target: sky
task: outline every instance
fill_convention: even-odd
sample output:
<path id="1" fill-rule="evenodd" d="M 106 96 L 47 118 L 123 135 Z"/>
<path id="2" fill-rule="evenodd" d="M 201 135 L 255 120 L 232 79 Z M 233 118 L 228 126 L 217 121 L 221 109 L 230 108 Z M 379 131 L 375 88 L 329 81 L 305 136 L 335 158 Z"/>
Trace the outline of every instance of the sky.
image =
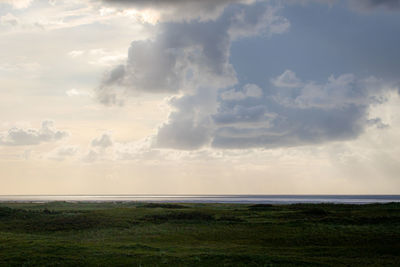
<path id="1" fill-rule="evenodd" d="M 0 0 L 0 136 L 0 195 L 23 194 L 400 194 L 400 80 L 400 0 L 213 0 Z"/>

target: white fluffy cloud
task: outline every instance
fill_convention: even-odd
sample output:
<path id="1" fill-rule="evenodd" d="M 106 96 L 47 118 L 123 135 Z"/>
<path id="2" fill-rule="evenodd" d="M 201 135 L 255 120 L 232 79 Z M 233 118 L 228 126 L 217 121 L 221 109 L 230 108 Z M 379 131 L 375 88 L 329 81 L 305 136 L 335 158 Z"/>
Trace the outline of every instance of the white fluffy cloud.
<path id="1" fill-rule="evenodd" d="M 54 122 L 47 120 L 42 122 L 41 128 L 37 129 L 25 128 L 14 127 L 5 132 L 0 133 L 0 145 L 14 146 L 31 145 L 37 145 L 41 143 L 57 141 L 67 136 L 69 134 L 65 131 L 57 130 L 54 126 Z"/>

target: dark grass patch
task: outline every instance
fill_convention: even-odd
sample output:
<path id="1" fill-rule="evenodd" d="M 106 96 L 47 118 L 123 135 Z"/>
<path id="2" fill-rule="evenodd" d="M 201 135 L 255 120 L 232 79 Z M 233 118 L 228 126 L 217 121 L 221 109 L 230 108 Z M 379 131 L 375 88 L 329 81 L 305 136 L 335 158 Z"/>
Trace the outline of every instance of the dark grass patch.
<path id="1" fill-rule="evenodd" d="M 133 218 L 121 218 L 117 216 L 113 216 L 85 211 L 81 212 L 75 211 L 58 211 L 48 210 L 47 208 L 40 210 L 32 210 L 14 209 L 6 207 L 0 207 L 0 230 L 23 232 L 45 232 L 66 231 L 109 228 L 117 227 L 121 228 L 130 226 L 139 223 Z"/>
<path id="2" fill-rule="evenodd" d="M 389 217 L 389 216 L 368 217 L 364 217 L 352 216 L 353 217 L 348 217 L 344 218 L 340 217 L 327 217 L 320 220 L 321 223 L 325 223 L 341 225 L 369 225 L 390 224 L 400 224 L 400 216 Z"/>
<path id="3" fill-rule="evenodd" d="M 215 221 L 215 217 L 212 215 L 208 213 L 198 211 L 195 211 L 191 212 L 177 212 L 162 214 L 156 214 L 148 215 L 144 217 L 144 220 L 148 222 L 153 222 L 157 223 L 171 221 L 191 221 L 208 222 Z"/>
<path id="4" fill-rule="evenodd" d="M 160 249 L 158 248 L 153 247 L 141 244 L 127 244 L 129 245 L 124 245 L 118 246 L 118 249 L 131 250 L 149 251 L 160 251 Z"/>
<path id="5" fill-rule="evenodd" d="M 0 207 L 0 217 L 1 219 L 14 218 L 22 218 L 26 219 L 28 218 L 39 217 L 44 215 L 48 215 L 61 214 L 61 212 L 53 210 L 50 210 L 46 208 L 42 209 L 34 210 L 18 209 L 6 207 Z"/>
<path id="6" fill-rule="evenodd" d="M 141 206 L 139 207 L 144 208 L 156 208 L 173 209 L 183 209 L 187 208 L 186 206 L 178 204 L 166 203 L 148 203 Z"/>
<path id="7" fill-rule="evenodd" d="M 323 217 L 327 216 L 331 214 L 330 212 L 323 208 L 315 207 L 311 208 L 309 208 L 302 211 L 303 214 L 305 215 L 312 216 Z"/>
<path id="8" fill-rule="evenodd" d="M 42 220 L 36 220 L 29 224 L 25 225 L 25 230 L 36 231 L 64 231 L 79 230 L 83 230 L 97 227 L 101 226 L 101 221 L 97 220 L 94 218 L 83 215 L 77 215 L 73 216 L 53 216 L 41 219 Z"/>
<path id="9" fill-rule="evenodd" d="M 248 209 L 253 210 L 270 210 L 275 207 L 273 206 L 275 205 L 269 204 L 256 204 L 248 206 Z"/>
<path id="10" fill-rule="evenodd" d="M 13 209 L 8 207 L 0 207 L 0 219 L 7 218 L 11 217 L 16 215 L 18 211 L 17 209 Z"/>
<path id="11" fill-rule="evenodd" d="M 217 221 L 226 222 L 243 222 L 246 221 L 242 219 L 234 216 L 224 215 L 223 215 L 218 218 L 217 217 Z"/>

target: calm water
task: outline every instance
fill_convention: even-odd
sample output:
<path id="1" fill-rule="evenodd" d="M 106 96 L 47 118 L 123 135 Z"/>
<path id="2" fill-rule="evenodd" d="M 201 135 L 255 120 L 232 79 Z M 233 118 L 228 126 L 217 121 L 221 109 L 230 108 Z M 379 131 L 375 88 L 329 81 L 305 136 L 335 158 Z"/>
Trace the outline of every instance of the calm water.
<path id="1" fill-rule="evenodd" d="M 379 203 L 400 202 L 400 195 L 12 195 L 1 195 L 0 201 L 23 202 L 47 202 L 51 201 L 92 202 L 116 202 L 127 201 L 150 202 L 175 202 L 198 203 L 253 203 L 280 204 L 303 203 L 334 203 L 357 204 Z"/>

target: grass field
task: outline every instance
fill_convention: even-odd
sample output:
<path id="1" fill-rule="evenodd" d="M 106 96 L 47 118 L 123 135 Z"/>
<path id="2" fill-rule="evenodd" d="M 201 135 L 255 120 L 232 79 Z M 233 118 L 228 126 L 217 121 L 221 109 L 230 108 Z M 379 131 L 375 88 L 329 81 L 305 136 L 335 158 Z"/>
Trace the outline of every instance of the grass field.
<path id="1" fill-rule="evenodd" d="M 52 202 L 43 204 L 25 203 L 0 203 L 0 266 L 300 266 L 400 266 L 400 203 L 361 205 L 307 204 L 281 205 L 201 204 L 104 203 L 78 203 Z"/>

